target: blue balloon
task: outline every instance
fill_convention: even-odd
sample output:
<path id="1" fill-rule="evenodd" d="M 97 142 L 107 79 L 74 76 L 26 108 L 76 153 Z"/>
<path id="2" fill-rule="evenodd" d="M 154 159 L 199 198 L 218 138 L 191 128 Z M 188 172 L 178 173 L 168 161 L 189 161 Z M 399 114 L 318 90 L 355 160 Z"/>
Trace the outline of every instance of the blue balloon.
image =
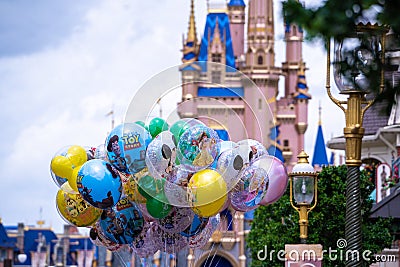
<path id="1" fill-rule="evenodd" d="M 147 146 L 152 140 L 150 133 L 143 127 L 135 123 L 125 123 L 120 125 L 119 125 L 112 130 L 106 140 L 105 148 L 106 146 L 108 160 L 120 171 L 127 173 L 135 174 L 146 167 L 145 159 Z"/>
<path id="2" fill-rule="evenodd" d="M 100 220 L 100 225 L 102 229 L 104 234 L 111 240 L 116 243 L 121 244 L 128 244 L 132 243 L 137 236 L 141 233 L 144 226 L 144 220 L 142 214 L 136 204 L 128 200 L 128 198 L 124 197 L 111 209 L 104 210 Z"/>
<path id="3" fill-rule="evenodd" d="M 94 159 L 84 163 L 78 173 L 77 182 L 78 191 L 87 202 L 93 206 L 102 209 L 106 209 L 114 206 L 120 200 L 122 189 L 122 183 L 118 171 L 108 162 L 98 159 Z"/>

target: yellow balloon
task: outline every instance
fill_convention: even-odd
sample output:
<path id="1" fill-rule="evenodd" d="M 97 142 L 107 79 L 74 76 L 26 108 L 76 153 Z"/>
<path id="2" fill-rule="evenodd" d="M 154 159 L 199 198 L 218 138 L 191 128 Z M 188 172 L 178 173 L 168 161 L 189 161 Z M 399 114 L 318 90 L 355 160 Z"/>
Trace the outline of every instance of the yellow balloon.
<path id="1" fill-rule="evenodd" d="M 64 191 L 60 189 L 57 193 L 56 200 L 57 209 L 60 213 L 61 217 L 69 223 L 78 227 L 84 227 L 93 225 L 99 218 L 102 214 L 102 210 L 92 206 L 84 200 L 80 194 L 71 194 Z"/>
<path id="2" fill-rule="evenodd" d="M 121 177 L 122 184 L 124 193 L 128 198 L 130 201 L 138 203 L 146 203 L 147 199 L 140 194 L 138 190 L 138 180 L 142 177 L 149 174 L 148 173 L 147 167 L 141 171 L 133 175 L 122 174 Z"/>
<path id="3" fill-rule="evenodd" d="M 53 157 L 53 158 L 51 161 L 51 169 L 54 173 L 56 176 L 68 179 L 71 175 L 73 170 L 73 166 L 71 161 L 67 157 L 58 155 L 58 156 Z"/>
<path id="4" fill-rule="evenodd" d="M 69 147 L 67 151 L 67 156 L 70 160 L 74 166 L 80 166 L 86 162 L 87 160 L 87 154 L 85 148 L 81 147 L 83 146 L 74 145 L 70 147 Z"/>
<path id="5" fill-rule="evenodd" d="M 190 180 L 188 185 L 190 202 L 191 202 L 193 211 L 197 214 L 202 217 L 210 217 L 216 215 L 221 209 L 224 205 L 227 199 L 227 186 L 222 176 L 217 172 L 213 170 L 209 169 L 205 169 L 198 172 L 194 174 Z"/>
<path id="6" fill-rule="evenodd" d="M 72 194 L 78 194 L 80 193 L 72 189 L 68 182 L 66 182 L 59 188 L 65 192 Z"/>
<path id="7" fill-rule="evenodd" d="M 74 168 L 72 173 L 69 179 L 68 178 L 68 183 L 72 189 L 76 192 L 80 192 L 78 190 L 77 183 L 77 179 L 78 173 L 82 166 L 79 166 Z"/>

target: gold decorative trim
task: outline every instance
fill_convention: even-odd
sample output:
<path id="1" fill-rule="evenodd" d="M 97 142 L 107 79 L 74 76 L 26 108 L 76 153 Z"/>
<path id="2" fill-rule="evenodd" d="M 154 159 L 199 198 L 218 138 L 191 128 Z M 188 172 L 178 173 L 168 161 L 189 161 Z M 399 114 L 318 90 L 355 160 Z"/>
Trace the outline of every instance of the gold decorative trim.
<path id="1" fill-rule="evenodd" d="M 304 134 L 306 131 L 308 127 L 308 124 L 303 122 L 300 122 L 295 125 L 296 129 L 299 134 Z"/>

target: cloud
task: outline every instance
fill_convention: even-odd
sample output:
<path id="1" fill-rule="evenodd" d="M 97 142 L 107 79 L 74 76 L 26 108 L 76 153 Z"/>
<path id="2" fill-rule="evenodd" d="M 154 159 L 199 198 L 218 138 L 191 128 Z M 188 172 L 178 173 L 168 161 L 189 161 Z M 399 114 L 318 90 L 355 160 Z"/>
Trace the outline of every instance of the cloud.
<path id="1" fill-rule="evenodd" d="M 67 145 L 97 146 L 103 142 L 110 129 L 110 118 L 104 115 L 114 108 L 116 125 L 122 122 L 127 108 L 136 90 L 155 74 L 181 62 L 182 34 L 187 32 L 189 12 L 189 2 L 165 0 L 155 2 L 149 1 L 88 1 L 84 4 L 79 1 L 62 1 L 59 7 L 47 0 L 35 1 L 35 10 L 43 10 L 41 18 L 35 13 L 24 23 L 11 18 L 19 18 L 28 13 L 33 4 L 22 1 L 7 1 L 8 16 L 0 17 L 0 25 L 20 23 L 14 28 L 0 27 L 0 36 L 4 33 L 11 38 L 9 42 L 0 48 L 0 100 L 3 143 L 0 152 L 0 216 L 6 224 L 16 224 L 21 221 L 32 225 L 39 216 L 39 209 L 43 207 L 43 219 L 61 233 L 62 222 L 55 208 L 55 196 L 58 189 L 50 176 L 49 167 L 51 158 L 58 150 Z M 304 58 L 310 70 L 306 72 L 312 98 L 309 107 L 309 126 L 306 136 L 307 153 L 312 154 L 314 137 L 310 138 L 317 129 L 318 99 L 323 100 L 325 122 L 337 120 L 328 107 L 324 86 L 325 79 L 323 67 L 325 63 L 323 52 L 311 46 L 304 49 Z M 196 15 L 198 38 L 203 31 L 205 20 L 205 3 L 196 2 Z M 282 43 L 276 46 L 277 53 L 276 66 L 283 62 L 284 47 Z M 169 105 L 175 106 L 175 97 L 168 101 L 162 101 L 163 109 L 166 113 Z M 283 32 L 283 26 L 276 16 L 275 31 Z M 333 123 L 326 123 L 325 134 L 335 129 Z M 142 106 L 139 101 L 135 107 L 140 110 Z M 29 37 L 29 33 L 36 33 L 35 37 Z M 281 6 L 275 4 L 275 10 Z M 176 12 L 183 9 L 188 12 Z"/>
<path id="2" fill-rule="evenodd" d="M 125 110 L 135 92 L 145 80 L 155 73 L 172 64 L 178 64 L 181 56 L 178 47 L 180 35 L 176 34 L 176 26 L 179 16 L 170 17 L 162 12 L 168 8 L 168 2 L 163 2 L 157 8 L 138 1 L 99 1 L 86 12 L 82 18 L 76 18 L 81 24 L 72 23 L 73 30 L 68 32 L 57 45 L 44 43 L 41 48 L 30 54 L 14 53 L 0 58 L 0 101 L 3 111 L 0 116 L 4 126 L 2 135 L 5 140 L 0 156 L 0 176 L 4 177 L 1 182 L 0 191 L 1 200 L 0 213 L 5 223 L 15 223 L 27 219 L 26 223 L 33 224 L 38 215 L 39 207 L 43 207 L 44 219 L 48 221 L 59 221 L 59 216 L 55 210 L 54 199 L 57 189 L 49 173 L 49 164 L 52 156 L 63 146 L 74 144 L 96 146 L 105 140 L 106 135 L 110 128 L 110 118 L 105 116 L 114 105 L 116 123 L 122 122 Z M 158 20 L 150 23 L 144 23 L 155 18 Z M 59 17 L 67 15 L 60 12 Z"/>

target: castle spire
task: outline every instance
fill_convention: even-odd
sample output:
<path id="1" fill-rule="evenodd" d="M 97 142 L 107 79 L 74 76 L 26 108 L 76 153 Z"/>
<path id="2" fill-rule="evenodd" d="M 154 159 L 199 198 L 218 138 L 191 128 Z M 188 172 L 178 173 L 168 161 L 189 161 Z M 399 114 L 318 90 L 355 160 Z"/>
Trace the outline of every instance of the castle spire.
<path id="1" fill-rule="evenodd" d="M 194 6 L 194 0 L 191 0 L 190 16 L 189 21 L 188 33 L 187 40 L 185 41 L 189 42 L 193 42 L 197 43 L 197 37 L 195 21 Z"/>
<path id="2" fill-rule="evenodd" d="M 321 101 L 319 101 L 319 119 L 318 124 L 319 126 L 322 125 L 322 115 L 321 117 L 322 112 Z"/>
<path id="3" fill-rule="evenodd" d="M 297 72 L 297 82 L 296 91 L 293 96 L 296 98 L 301 99 L 311 99 L 311 95 L 308 92 L 308 88 L 305 75 L 305 68 L 304 63 L 301 59 L 299 65 L 301 66 Z"/>
<path id="4" fill-rule="evenodd" d="M 314 151 L 312 163 L 313 166 L 317 165 L 321 167 L 323 166 L 327 166 L 329 164 L 328 161 L 325 142 L 322 129 L 321 114 L 322 109 L 320 103 L 319 108 L 319 122 L 316 141 L 314 148 Z"/>
<path id="5" fill-rule="evenodd" d="M 187 63 L 189 64 L 194 62 L 197 60 L 198 52 L 198 44 L 196 28 L 195 22 L 194 7 L 194 0 L 191 0 L 190 14 L 189 21 L 188 32 L 186 40 L 184 42 L 182 51 L 183 53 L 182 63 Z"/>

